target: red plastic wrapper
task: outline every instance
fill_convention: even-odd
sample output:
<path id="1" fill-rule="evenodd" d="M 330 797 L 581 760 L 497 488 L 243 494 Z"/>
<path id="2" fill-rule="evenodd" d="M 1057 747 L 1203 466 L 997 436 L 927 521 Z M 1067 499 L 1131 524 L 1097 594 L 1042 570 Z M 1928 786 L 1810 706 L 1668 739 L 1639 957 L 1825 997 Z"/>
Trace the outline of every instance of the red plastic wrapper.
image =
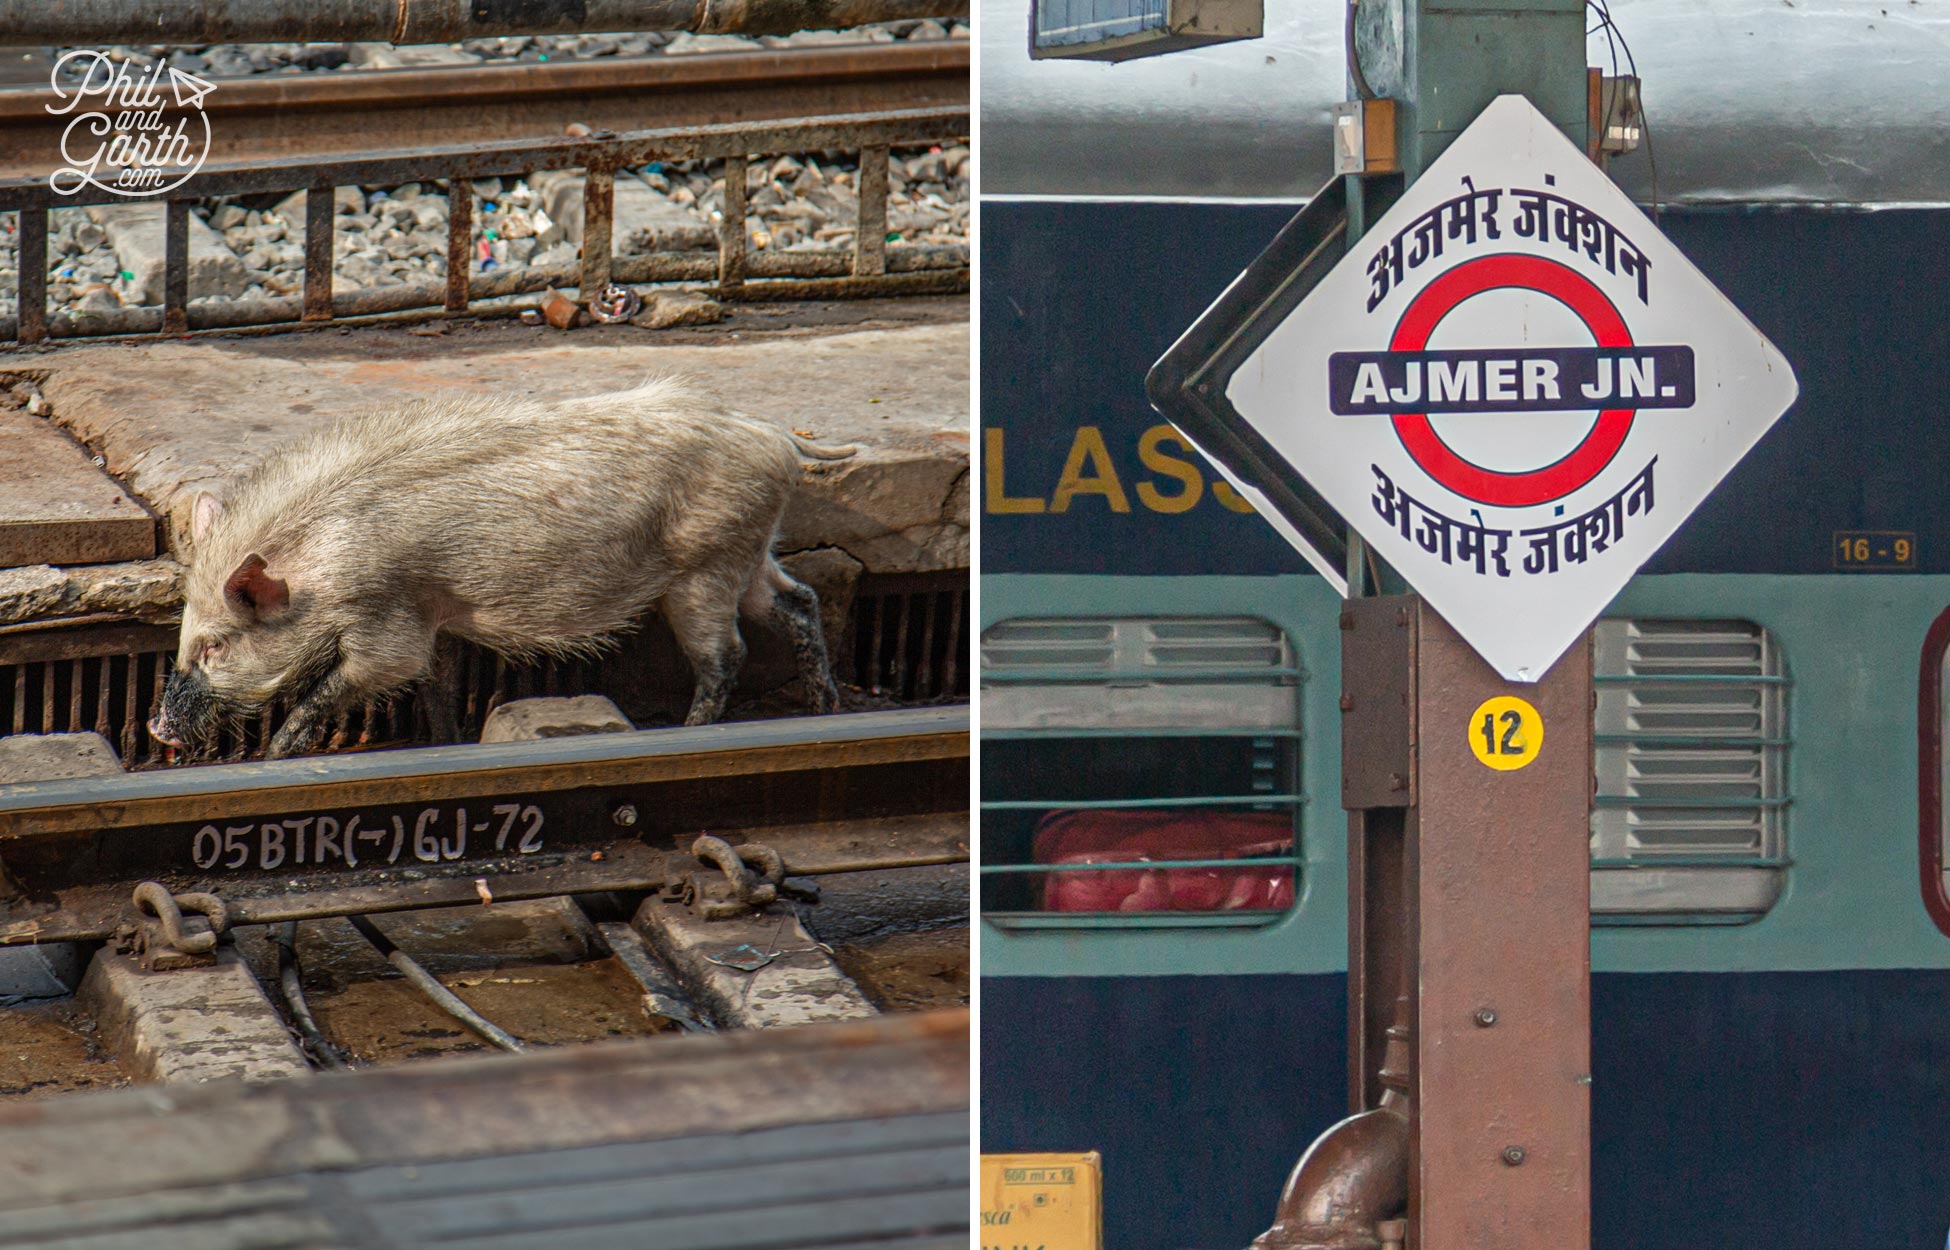
<path id="1" fill-rule="evenodd" d="M 1039 823 L 1033 835 L 1033 862 L 1045 864 L 1102 863 L 1261 857 L 1293 852 L 1292 821 L 1286 813 L 1085 810 L 1053 812 Z M 1128 869 L 1098 872 L 1070 871 L 1043 874 L 1043 910 L 1059 912 L 1200 912 L 1246 910 L 1286 910 L 1294 902 L 1292 865 L 1251 865 L 1239 868 Z"/>

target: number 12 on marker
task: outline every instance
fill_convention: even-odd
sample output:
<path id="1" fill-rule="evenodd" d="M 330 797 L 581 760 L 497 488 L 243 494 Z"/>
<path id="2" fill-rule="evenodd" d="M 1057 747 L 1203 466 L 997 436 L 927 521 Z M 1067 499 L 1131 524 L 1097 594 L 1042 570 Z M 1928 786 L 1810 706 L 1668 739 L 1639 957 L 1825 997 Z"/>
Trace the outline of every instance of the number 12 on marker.
<path id="1" fill-rule="evenodd" d="M 1517 736 L 1523 725 L 1523 718 L 1520 712 L 1509 710 L 1501 714 L 1503 729 L 1500 742 L 1496 733 L 1496 723 L 1499 718 L 1493 713 L 1485 713 L 1482 718 L 1481 731 L 1484 741 L 1484 754 L 1522 755 L 1524 748 Z"/>
<path id="2" fill-rule="evenodd" d="M 1525 767 L 1537 757 L 1543 743 L 1543 722 L 1537 710 L 1525 700 L 1512 696 L 1498 696 L 1479 705 L 1471 715 L 1469 745 L 1476 758 L 1487 767 L 1499 771 L 1507 771 Z"/>

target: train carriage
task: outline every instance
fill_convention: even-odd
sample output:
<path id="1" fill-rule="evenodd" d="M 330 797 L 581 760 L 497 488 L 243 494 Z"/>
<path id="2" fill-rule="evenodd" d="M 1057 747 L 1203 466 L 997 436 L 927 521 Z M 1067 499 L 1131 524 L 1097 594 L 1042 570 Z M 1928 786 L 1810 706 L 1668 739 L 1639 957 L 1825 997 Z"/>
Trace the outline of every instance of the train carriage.
<path id="1" fill-rule="evenodd" d="M 1592 877 L 1592 1240 L 1605 1250 L 1940 1245 L 1950 1225 L 1950 815 L 1942 804 L 1950 641 L 1949 330 L 1940 296 L 1950 272 L 1947 169 L 1893 168 L 1828 200 L 1768 178 L 1768 86 L 1724 119 L 1723 153 L 1752 122 L 1758 152 L 1708 183 L 1675 139 L 1661 229 L 1788 357 L 1802 386 L 1794 407 L 1606 611 L 1594 634 Z M 1347 832 L 1341 802 L 1338 597 L 1144 400 L 1146 369 L 1292 215 L 1294 204 L 1250 199 L 1306 153 L 1226 200 L 1196 196 L 1200 155 L 1167 131 L 1151 162 L 1094 162 L 1090 198 L 1005 194 L 983 204 L 982 970 L 983 1149 L 1103 1152 L 1105 1243 L 1129 1250 L 1242 1245 L 1268 1225 L 1287 1169 L 1347 1107 Z M 1074 95 L 1109 79 L 1062 79 L 1038 108 L 1005 61 L 984 89 L 1056 135 Z M 1065 131 L 1095 153 L 1130 151 L 1172 101 L 1142 102 L 1123 84 L 1129 115 Z M 994 149 L 989 189 L 1053 191 L 1065 161 Z"/>

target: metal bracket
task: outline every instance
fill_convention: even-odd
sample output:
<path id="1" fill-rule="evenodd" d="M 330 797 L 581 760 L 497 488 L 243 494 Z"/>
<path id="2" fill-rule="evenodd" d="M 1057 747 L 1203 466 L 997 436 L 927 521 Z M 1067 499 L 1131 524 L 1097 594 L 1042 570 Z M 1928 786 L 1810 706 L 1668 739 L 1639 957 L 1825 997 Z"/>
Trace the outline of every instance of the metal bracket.
<path id="1" fill-rule="evenodd" d="M 755 841 L 734 847 L 722 838 L 703 834 L 693 843 L 692 852 L 702 863 L 717 868 L 717 875 L 704 870 L 686 875 L 679 888 L 679 897 L 704 921 L 735 918 L 784 897 L 806 902 L 818 902 L 817 889 L 787 884 L 785 862 L 775 849 Z M 757 869 L 756 879 L 750 870 Z"/>
<path id="2" fill-rule="evenodd" d="M 1397 145 L 1397 118 L 1396 101 L 1385 97 L 1344 102 L 1333 107 L 1335 171 L 1336 175 L 1376 175 L 1400 172 Z"/>
<path id="3" fill-rule="evenodd" d="M 229 927 L 228 909 L 221 897 L 211 893 L 172 894 L 159 881 L 145 881 L 137 885 L 132 896 L 138 918 L 134 934 L 135 951 L 144 970 L 157 971 L 214 963 L 219 938 Z M 186 911 L 200 917 L 196 921 L 185 918 Z"/>

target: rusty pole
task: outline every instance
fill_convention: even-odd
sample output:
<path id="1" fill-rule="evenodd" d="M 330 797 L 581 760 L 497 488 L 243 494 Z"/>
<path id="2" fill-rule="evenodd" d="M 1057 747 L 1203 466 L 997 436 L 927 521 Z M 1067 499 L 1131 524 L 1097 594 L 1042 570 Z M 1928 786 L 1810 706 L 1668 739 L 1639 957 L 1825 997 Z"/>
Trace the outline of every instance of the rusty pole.
<path id="1" fill-rule="evenodd" d="M 1533 686 L 1505 682 L 1418 596 L 1372 596 L 1358 538 L 1349 550 L 1350 599 L 1342 610 L 1343 804 L 1349 815 L 1349 1117 L 1322 1136 L 1295 1167 L 1273 1226 L 1254 1243 L 1258 1250 L 1379 1250 L 1405 1233 L 1407 1250 L 1589 1250 L 1589 850 L 1591 671 L 1588 634 Z M 1588 116 L 1582 0 L 1535 0 L 1522 7 L 1407 0 L 1398 31 L 1356 0 L 1349 21 L 1358 90 L 1394 100 L 1401 175 L 1410 182 L 1500 93 L 1521 92 L 1581 145 Z M 1489 768 L 1470 747 L 1483 703 L 1508 694 L 1530 702 L 1547 730 L 1533 761 L 1514 771 Z M 1349 179 L 1349 247 L 1391 189 Z"/>
<path id="2" fill-rule="evenodd" d="M 1351 598 L 1341 611 L 1343 804 L 1349 812 L 1349 1118 L 1323 1134 L 1293 1170 L 1273 1226 L 1254 1243 L 1258 1250 L 1380 1250 L 1384 1224 L 1405 1213 L 1410 1250 L 1587 1250 L 1589 1243 L 1589 936 L 1590 658 L 1588 640 L 1573 646 L 1536 685 L 1506 683 L 1419 596 Z M 1547 732 L 1532 763 L 1513 772 L 1488 769 L 1469 746 L 1483 702 L 1511 693 L 1534 705 Z"/>

